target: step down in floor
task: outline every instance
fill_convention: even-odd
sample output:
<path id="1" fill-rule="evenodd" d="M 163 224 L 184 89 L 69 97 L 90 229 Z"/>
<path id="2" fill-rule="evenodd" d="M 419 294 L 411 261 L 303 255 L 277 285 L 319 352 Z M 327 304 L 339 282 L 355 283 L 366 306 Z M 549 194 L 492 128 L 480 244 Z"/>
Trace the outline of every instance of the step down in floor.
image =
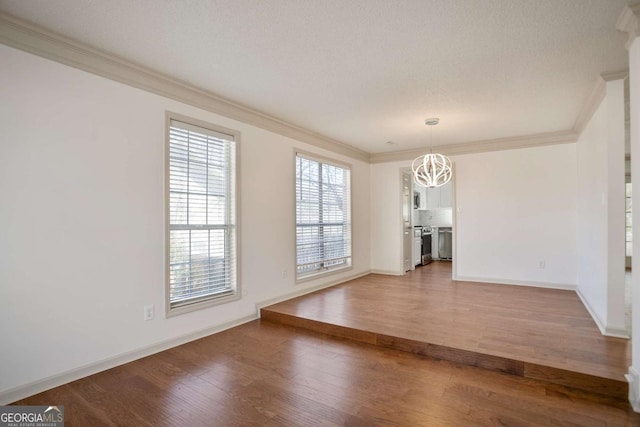
<path id="1" fill-rule="evenodd" d="M 617 399 L 626 400 L 628 393 L 628 385 L 626 381 L 595 376 L 508 358 L 491 355 L 398 337 L 391 336 L 295 316 L 270 310 L 266 307 L 261 309 L 261 319 L 280 324 L 297 327 L 337 337 L 434 358 L 506 373 L 517 376 L 539 380 Z"/>

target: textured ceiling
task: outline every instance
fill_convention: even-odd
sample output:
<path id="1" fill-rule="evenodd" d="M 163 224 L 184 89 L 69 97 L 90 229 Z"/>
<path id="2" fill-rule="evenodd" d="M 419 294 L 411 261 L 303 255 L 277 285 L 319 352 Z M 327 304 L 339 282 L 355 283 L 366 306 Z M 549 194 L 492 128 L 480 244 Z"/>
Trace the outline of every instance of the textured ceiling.
<path id="1" fill-rule="evenodd" d="M 434 116 L 442 118 L 434 133 L 434 146 L 566 130 L 571 129 L 599 74 L 627 69 L 626 36 L 615 31 L 615 23 L 628 0 L 144 0 L 108 0 L 12 1 L 0 0 L 0 10 L 87 44 L 115 54 L 276 117 L 372 153 L 419 148 L 428 142 L 428 130 L 422 119 Z"/>

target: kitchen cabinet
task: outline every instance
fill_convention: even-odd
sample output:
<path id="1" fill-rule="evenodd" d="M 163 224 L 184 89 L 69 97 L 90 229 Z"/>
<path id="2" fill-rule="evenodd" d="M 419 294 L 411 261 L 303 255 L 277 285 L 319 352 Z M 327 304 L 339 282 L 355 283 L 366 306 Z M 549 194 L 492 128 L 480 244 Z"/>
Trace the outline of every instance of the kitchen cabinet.
<path id="1" fill-rule="evenodd" d="M 448 182 L 447 184 L 439 188 L 440 190 L 440 207 L 443 208 L 448 208 L 452 207 L 452 191 L 451 182 Z"/>
<path id="2" fill-rule="evenodd" d="M 420 200 L 419 205 L 416 209 L 423 210 L 427 209 L 427 190 L 426 188 L 421 186 L 415 185 L 414 191 L 418 192 L 420 195 Z"/>
<path id="3" fill-rule="evenodd" d="M 429 210 L 430 209 L 436 209 L 440 207 L 440 188 L 436 187 L 437 188 L 426 188 L 426 198 L 425 209 Z"/>
<path id="4" fill-rule="evenodd" d="M 423 188 L 425 191 L 425 195 L 421 197 L 421 206 L 423 197 L 425 201 L 424 206 L 419 209 L 427 209 L 452 208 L 452 193 L 451 182 L 450 182 L 441 187 L 431 188 Z"/>

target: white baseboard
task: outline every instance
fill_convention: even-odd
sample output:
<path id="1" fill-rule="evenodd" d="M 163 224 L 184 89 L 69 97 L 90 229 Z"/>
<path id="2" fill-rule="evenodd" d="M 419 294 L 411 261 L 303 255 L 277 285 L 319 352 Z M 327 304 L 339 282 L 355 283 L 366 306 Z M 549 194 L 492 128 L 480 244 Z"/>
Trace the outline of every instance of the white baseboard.
<path id="1" fill-rule="evenodd" d="M 0 392 L 0 405 L 6 405 L 25 398 L 68 383 L 129 362 L 205 337 L 240 325 L 258 319 L 257 314 L 252 314 L 235 320 L 170 339 L 138 349 L 133 350 L 128 352 L 77 368 L 20 386 Z"/>
<path id="2" fill-rule="evenodd" d="M 612 337 L 629 339 L 630 337 L 628 333 L 625 329 L 614 328 L 608 327 L 605 324 L 596 313 L 579 289 L 576 289 L 576 293 L 591 316 L 598 327 L 602 335 Z"/>
<path id="3" fill-rule="evenodd" d="M 628 332 L 625 328 L 619 328 L 605 327 L 605 331 L 603 335 L 612 337 L 628 339 L 632 339 Z"/>
<path id="4" fill-rule="evenodd" d="M 498 284 L 533 287 L 576 291 L 577 287 L 575 284 L 562 284 L 546 282 L 528 281 L 522 281 L 506 279 L 479 277 L 461 276 L 457 275 L 455 280 L 459 281 L 480 282 L 494 284 Z"/>
<path id="5" fill-rule="evenodd" d="M 376 269 L 369 271 L 373 274 L 389 275 L 398 276 L 402 276 L 406 273 L 404 272 L 395 271 L 387 270 L 379 270 Z"/>
<path id="6" fill-rule="evenodd" d="M 311 287 L 298 290 L 273 298 L 272 298 L 256 303 L 256 307 L 259 317 L 261 308 L 311 293 L 349 281 L 365 276 L 371 273 L 368 269 L 367 271 L 355 274 L 350 276 L 335 280 L 333 280 L 317 285 Z"/>
<path id="7" fill-rule="evenodd" d="M 601 332 L 604 336 L 606 330 L 602 321 L 595 311 L 591 306 L 580 290 L 576 288 L 576 293 L 591 316 Z"/>
<path id="8" fill-rule="evenodd" d="M 604 333 L 601 335 L 605 335 L 609 337 L 618 338 L 623 338 L 628 340 L 631 339 L 626 329 L 614 328 L 604 328 Z"/>
<path id="9" fill-rule="evenodd" d="M 629 401 L 632 407 L 635 412 L 640 412 L 640 375 L 636 369 L 632 366 L 631 366 L 628 373 L 625 377 L 629 384 L 629 396 L 628 394 Z"/>
<path id="10" fill-rule="evenodd" d="M 241 325 L 259 318 L 259 309 L 264 306 L 269 305 L 335 285 L 370 274 L 368 270 L 367 271 L 337 280 L 332 281 L 294 292 L 256 304 L 256 313 L 251 315 L 193 332 L 167 340 L 92 363 L 58 374 L 17 387 L 0 392 L 0 405 L 6 405 L 25 398 L 65 384 L 130 362 L 219 332 Z"/>
<path id="11" fill-rule="evenodd" d="M 563 284 L 529 281 L 525 282 L 490 278 L 481 278 L 475 277 L 457 276 L 455 280 L 460 281 L 464 281 L 490 283 L 521 286 L 527 286 L 543 288 L 566 290 L 575 291 L 578 296 L 598 327 L 602 335 L 612 337 L 628 339 L 631 338 L 625 328 L 619 328 L 607 327 L 597 315 L 586 299 L 575 284 Z"/>

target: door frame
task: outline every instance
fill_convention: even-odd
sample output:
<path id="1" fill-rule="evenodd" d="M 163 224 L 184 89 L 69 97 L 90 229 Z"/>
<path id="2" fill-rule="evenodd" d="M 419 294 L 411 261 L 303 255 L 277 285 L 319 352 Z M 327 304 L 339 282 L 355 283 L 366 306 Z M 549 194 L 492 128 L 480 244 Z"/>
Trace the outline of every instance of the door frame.
<path id="1" fill-rule="evenodd" d="M 410 271 L 416 270 L 413 261 L 415 256 L 414 251 L 414 246 L 413 242 L 414 238 L 412 231 L 414 226 L 413 217 L 413 203 L 414 183 L 412 177 L 412 171 L 410 167 L 403 167 L 399 169 L 400 199 L 400 233 L 403 251 L 401 259 L 401 266 L 400 270 L 402 275 L 406 274 L 404 267 L 404 227 L 403 208 L 404 202 L 403 198 L 404 186 L 404 174 L 409 173 L 409 180 L 410 184 L 409 189 L 409 224 L 411 229 L 410 238 L 411 236 L 410 255 Z"/>

